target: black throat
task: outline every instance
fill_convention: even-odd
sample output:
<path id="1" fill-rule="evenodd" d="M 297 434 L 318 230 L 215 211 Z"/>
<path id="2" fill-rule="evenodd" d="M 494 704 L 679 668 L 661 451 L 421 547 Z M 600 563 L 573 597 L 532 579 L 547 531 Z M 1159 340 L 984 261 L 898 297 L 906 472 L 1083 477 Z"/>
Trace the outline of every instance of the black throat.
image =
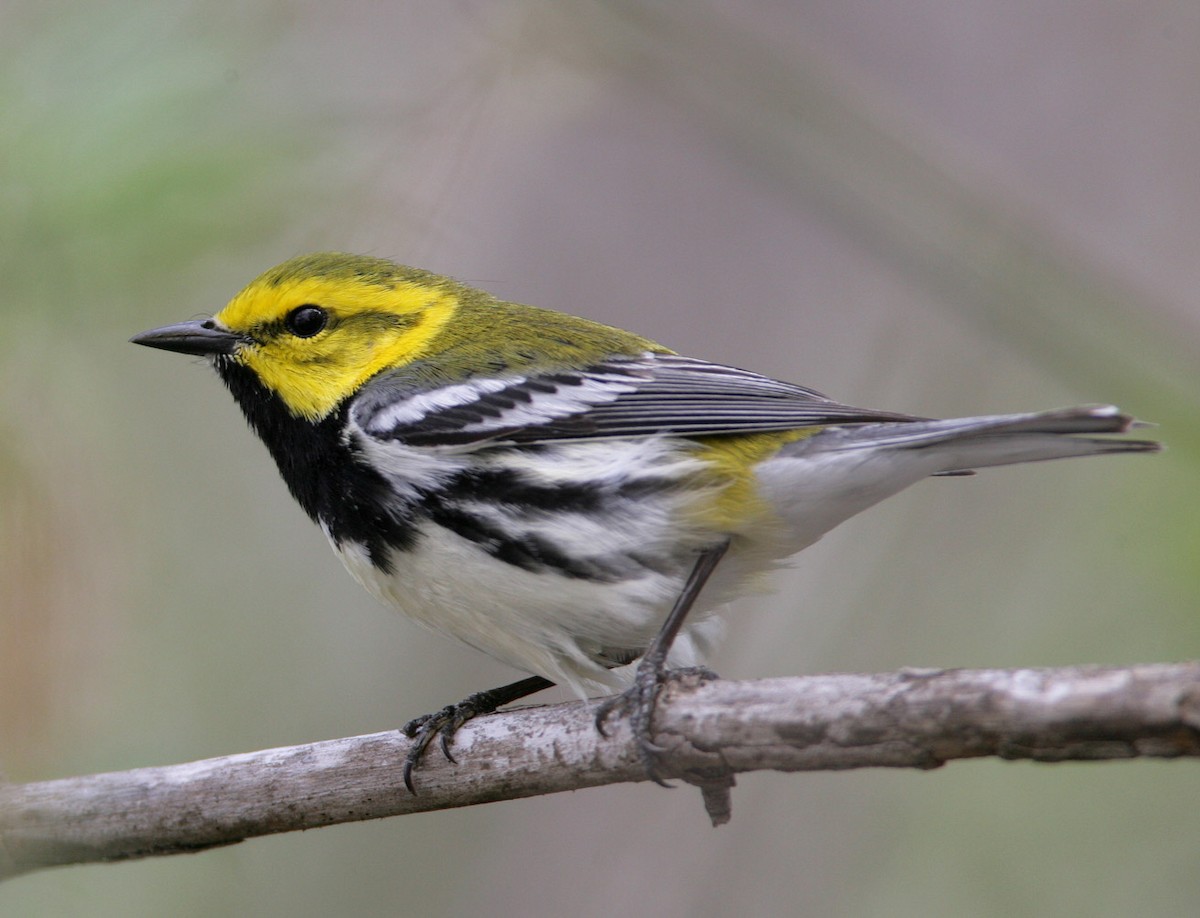
<path id="1" fill-rule="evenodd" d="M 323 526 L 338 547 L 348 540 L 364 544 L 373 565 L 384 572 L 391 572 L 390 549 L 410 549 L 417 538 L 411 506 L 399 501 L 397 494 L 376 470 L 366 463 L 342 434 L 349 410 L 348 401 L 318 423 L 294 416 L 276 393 L 265 388 L 254 373 L 230 359 L 216 359 L 213 364 L 253 429 L 268 448 L 291 494 L 311 518 Z"/>

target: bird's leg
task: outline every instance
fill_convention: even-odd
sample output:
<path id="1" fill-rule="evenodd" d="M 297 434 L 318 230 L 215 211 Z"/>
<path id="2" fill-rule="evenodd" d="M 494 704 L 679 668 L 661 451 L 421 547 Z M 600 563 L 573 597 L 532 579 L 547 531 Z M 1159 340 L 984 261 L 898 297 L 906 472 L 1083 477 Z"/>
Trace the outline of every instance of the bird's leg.
<path id="1" fill-rule="evenodd" d="M 652 721 L 660 689 L 669 676 L 666 667 L 666 660 L 671 646 L 702 589 L 730 545 L 728 540 L 700 554 L 681 592 L 665 621 L 638 664 L 633 685 L 627 690 L 602 702 L 595 715 L 596 728 L 605 736 L 604 724 L 612 714 L 618 713 L 629 718 L 640 756 L 651 779 L 663 786 L 670 786 L 657 775 L 655 754 L 663 750 L 652 742 Z M 711 678 L 712 674 L 705 670 L 701 674 Z"/>
<path id="2" fill-rule="evenodd" d="M 442 751 L 449 761 L 455 761 L 450 751 L 450 745 L 457 730 L 468 721 L 477 716 L 493 713 L 500 707 L 539 691 L 552 687 L 554 683 L 540 676 L 532 676 L 510 684 L 473 694 L 457 704 L 449 705 L 437 712 L 414 718 L 401 728 L 404 734 L 414 740 L 405 759 L 403 767 L 403 780 L 410 793 L 416 794 L 413 782 L 413 773 L 433 739 L 439 736 Z"/>

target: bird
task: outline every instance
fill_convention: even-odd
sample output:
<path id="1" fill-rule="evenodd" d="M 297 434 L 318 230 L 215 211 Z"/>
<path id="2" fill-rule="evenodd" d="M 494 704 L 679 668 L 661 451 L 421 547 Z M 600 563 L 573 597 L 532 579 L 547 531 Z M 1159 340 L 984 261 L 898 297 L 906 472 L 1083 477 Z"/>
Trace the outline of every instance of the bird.
<path id="1" fill-rule="evenodd" d="M 857 513 L 927 477 L 968 475 L 987 467 L 1061 458 L 1158 450 L 1157 441 L 1115 438 L 1142 424 L 1110 404 L 940 420 L 843 404 L 805 386 L 680 354 L 637 334 L 565 313 L 506 301 L 450 278 L 376 257 L 326 252 L 291 258 L 253 280 L 213 316 L 155 328 L 131 338 L 135 344 L 207 358 L 270 453 L 292 497 L 325 534 L 348 571 L 377 599 L 433 630 L 451 636 L 529 675 L 407 722 L 403 782 L 415 794 L 414 772 L 434 739 L 451 762 L 453 734 L 467 721 L 557 683 L 582 696 L 615 691 L 596 711 L 599 731 L 614 717 L 626 717 L 648 775 L 660 782 L 652 722 L 661 687 L 677 673 L 701 667 L 719 626 L 715 613 L 755 580 Z"/>

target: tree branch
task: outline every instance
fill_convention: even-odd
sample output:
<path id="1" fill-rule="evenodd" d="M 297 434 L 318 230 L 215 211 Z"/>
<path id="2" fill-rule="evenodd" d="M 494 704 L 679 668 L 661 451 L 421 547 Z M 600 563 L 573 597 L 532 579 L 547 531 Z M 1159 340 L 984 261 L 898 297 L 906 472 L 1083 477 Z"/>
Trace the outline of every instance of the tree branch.
<path id="1" fill-rule="evenodd" d="M 728 792 L 734 773 L 765 769 L 791 771 L 883 767 L 936 768 L 950 759 L 986 756 L 1043 761 L 1200 757 L 1200 662 L 1114 668 L 1088 667 L 1036 670 L 911 670 L 877 675 L 830 675 L 743 682 L 673 683 L 664 691 L 654 740 L 664 748 L 662 774 L 699 784 L 714 822 L 728 818 Z M 452 747 L 457 765 L 432 753 L 417 774 L 418 797 L 404 791 L 400 766 L 410 741 L 394 731 L 151 768 L 0 787 L 0 878 L 49 866 L 203 850 L 265 834 L 645 779 L 625 726 L 615 723 L 607 740 L 593 726 L 594 703 L 577 702 L 503 712 L 466 724 Z"/>

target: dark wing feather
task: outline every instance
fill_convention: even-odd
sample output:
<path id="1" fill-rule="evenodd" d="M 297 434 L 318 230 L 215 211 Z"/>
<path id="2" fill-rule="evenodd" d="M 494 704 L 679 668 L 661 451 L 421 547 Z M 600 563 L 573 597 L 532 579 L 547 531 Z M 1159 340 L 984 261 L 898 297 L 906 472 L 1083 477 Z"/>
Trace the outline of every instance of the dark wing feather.
<path id="1" fill-rule="evenodd" d="M 435 388 L 419 388 L 402 375 L 384 377 L 368 384 L 355 403 L 354 420 L 369 435 L 415 446 L 456 446 L 483 443 L 535 443 L 561 440 L 648 436 L 665 433 L 694 436 L 780 431 L 815 426 L 918 420 L 907 415 L 856 408 L 833 401 L 813 390 L 734 368 L 674 355 L 646 354 L 639 357 L 614 358 L 583 369 L 505 378 L 477 378 Z"/>

